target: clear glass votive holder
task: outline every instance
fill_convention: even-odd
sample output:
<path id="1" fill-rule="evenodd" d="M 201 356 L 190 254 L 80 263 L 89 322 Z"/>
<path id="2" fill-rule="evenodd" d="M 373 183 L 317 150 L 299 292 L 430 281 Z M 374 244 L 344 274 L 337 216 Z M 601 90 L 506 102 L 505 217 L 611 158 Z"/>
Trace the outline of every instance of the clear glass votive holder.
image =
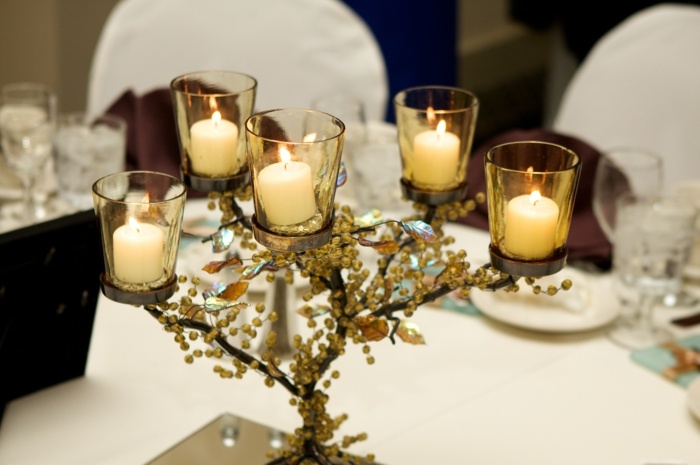
<path id="1" fill-rule="evenodd" d="M 333 205 L 345 133 L 345 125 L 340 119 L 321 111 L 302 109 L 278 109 L 258 113 L 250 117 L 246 124 L 255 211 L 253 226 L 256 240 L 270 249 L 281 251 L 303 251 L 322 246 L 330 239 L 333 215 Z"/>
<path id="2" fill-rule="evenodd" d="M 148 171 L 135 171 L 112 174 L 97 180 L 92 187 L 94 206 L 101 232 L 105 270 L 101 279 L 103 295 L 118 302 L 139 305 L 162 302 L 173 295 L 177 284 L 175 270 L 187 189 L 182 181 L 169 175 Z"/>
<path id="3" fill-rule="evenodd" d="M 431 205 L 437 205 L 466 199 L 467 172 L 476 122 L 478 114 L 479 100 L 474 94 L 466 90 L 443 86 L 423 86 L 405 89 L 396 95 L 394 101 L 398 135 L 403 172 L 401 182 L 404 196 L 410 200 Z"/>
<path id="4" fill-rule="evenodd" d="M 490 149 L 485 156 L 485 169 L 491 243 L 490 253 L 493 266 L 503 272 L 516 276 L 538 277 L 554 274 L 565 266 L 567 253 L 566 242 L 570 226 L 581 167 L 580 157 L 570 149 L 551 143 L 536 141 L 523 141 L 501 144 Z"/>
<path id="5" fill-rule="evenodd" d="M 253 112 L 257 85 L 257 80 L 248 75 L 230 71 L 204 71 L 179 76 L 172 81 L 170 86 L 181 153 L 181 169 L 185 183 L 194 189 L 206 192 L 231 190 L 249 184 L 249 174 L 247 159 L 246 139 L 242 127 Z"/>

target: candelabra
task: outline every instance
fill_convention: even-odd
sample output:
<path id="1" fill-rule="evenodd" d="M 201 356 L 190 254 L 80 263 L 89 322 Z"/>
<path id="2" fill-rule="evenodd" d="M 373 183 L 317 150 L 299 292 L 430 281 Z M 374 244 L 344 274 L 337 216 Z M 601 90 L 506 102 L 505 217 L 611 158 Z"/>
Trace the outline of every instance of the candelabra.
<path id="1" fill-rule="evenodd" d="M 237 181 L 222 190 L 220 179 L 230 180 L 232 172 L 211 170 L 207 177 L 190 173 L 195 121 L 181 114 L 201 109 L 212 86 L 198 85 L 198 98 L 181 98 L 181 77 L 172 86 L 183 157 L 184 184 L 209 189 L 210 206 L 223 212 L 217 232 L 201 239 L 211 243 L 213 252 L 229 251 L 225 259 L 203 263 L 202 271 L 214 275 L 231 268 L 241 273 L 238 280 L 202 289 L 198 276 L 176 278 L 181 293 L 175 298 L 173 250 L 177 249 L 183 209 L 183 182 L 159 173 L 122 173 L 96 181 L 93 192 L 102 230 L 106 270 L 102 280 L 104 295 L 119 302 L 142 305 L 174 338 L 190 364 L 202 356 L 221 360 L 214 370 L 221 378 L 240 378 L 253 371 L 264 376 L 266 385 L 285 388 L 303 421 L 269 464 L 373 463 L 374 456 L 358 457 L 346 452 L 352 444 L 365 438 L 364 433 L 335 440 L 334 435 L 347 416 L 332 417 L 326 410 L 328 391 L 339 375 L 332 363 L 353 344 L 360 345 L 368 363 L 373 364 L 372 343 L 384 340 L 421 345 L 422 333 L 409 319 L 419 307 L 454 292 L 466 298 L 472 289 L 517 291 L 521 277 L 539 293 L 535 277 L 552 274 L 565 265 L 567 236 L 580 165 L 577 155 L 564 147 L 531 140 L 492 148 L 486 158 L 488 193 L 468 200 L 465 180 L 478 100 L 469 92 L 447 87 L 412 88 L 396 96 L 398 136 L 402 154 L 404 195 L 414 202 L 414 214 L 402 219 L 386 219 L 378 215 L 356 216 L 349 207 L 334 203 L 335 191 L 345 178 L 340 164 L 345 126 L 334 116 L 312 110 L 284 109 L 261 112 L 245 118 L 248 161 L 238 169 L 249 174 L 250 184 Z M 251 279 L 273 280 L 278 293 L 280 281 L 307 280 L 310 286 L 300 310 L 308 328 L 290 337 L 291 355 L 287 355 L 286 330 L 273 324 L 283 318 L 283 306 L 247 303 L 244 298 Z M 462 216 L 486 199 L 489 203 L 492 263 L 471 270 L 464 250 L 449 250 L 454 240 L 443 233 L 442 226 L 451 217 Z M 360 260 L 361 246 L 377 252 L 376 264 L 367 264 Z M 252 200 L 256 209 L 252 218 L 244 215 L 238 202 Z M 548 295 L 571 286 L 567 280 L 547 289 Z M 263 338 L 263 349 L 252 347 L 255 338 Z M 124 240 L 141 249 L 123 247 Z M 147 249 L 154 257 L 134 251 Z M 213 114 L 221 106 L 208 105 Z M 216 141 L 218 127 L 209 136 Z M 131 217 L 138 224 L 128 226 Z"/>

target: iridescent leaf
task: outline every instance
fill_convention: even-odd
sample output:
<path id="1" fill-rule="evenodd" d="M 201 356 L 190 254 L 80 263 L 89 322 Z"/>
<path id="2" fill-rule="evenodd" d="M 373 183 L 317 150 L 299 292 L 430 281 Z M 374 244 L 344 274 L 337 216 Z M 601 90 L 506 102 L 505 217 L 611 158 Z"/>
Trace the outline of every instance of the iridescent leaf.
<path id="1" fill-rule="evenodd" d="M 372 209 L 361 216 L 354 218 L 354 225 L 361 227 L 366 227 L 374 225 L 383 222 L 382 216 L 380 211 L 376 209 Z"/>
<path id="2" fill-rule="evenodd" d="M 402 341 L 412 344 L 417 345 L 422 345 L 426 343 L 422 335 L 418 326 L 414 323 L 402 319 L 397 329 L 396 333 Z"/>
<path id="3" fill-rule="evenodd" d="M 317 305 L 313 307 L 308 305 L 304 305 L 296 311 L 298 314 L 307 318 L 315 318 L 321 316 L 330 312 L 331 307 L 326 305 Z"/>
<path id="4" fill-rule="evenodd" d="M 423 240 L 429 242 L 431 242 L 437 239 L 437 235 L 434 231 L 430 225 L 420 220 L 414 220 L 410 221 L 401 221 L 400 223 L 403 229 L 408 235 L 417 240 Z"/>
<path id="5" fill-rule="evenodd" d="M 216 273 L 220 271 L 226 267 L 240 265 L 244 262 L 237 256 L 233 256 L 225 260 L 219 261 L 214 261 L 210 262 L 201 269 L 210 274 Z"/>
<path id="6" fill-rule="evenodd" d="M 346 183 L 347 179 L 347 171 L 344 162 L 341 161 L 340 170 L 337 179 L 336 183 L 336 187 L 340 187 L 342 186 Z"/>
<path id="7" fill-rule="evenodd" d="M 211 312 L 221 311 L 230 308 L 237 307 L 240 309 L 247 307 L 249 304 L 242 302 L 235 302 L 224 299 L 217 297 L 211 297 L 206 299 L 204 303 L 204 307 L 206 311 Z"/>
<path id="8" fill-rule="evenodd" d="M 263 270 L 276 271 L 279 267 L 275 264 L 274 259 L 266 262 L 260 262 L 256 264 L 248 266 L 243 270 L 241 278 L 246 280 L 250 280 L 258 276 Z"/>
<path id="9" fill-rule="evenodd" d="M 232 230 L 227 228 L 224 228 L 211 235 L 212 243 L 212 252 L 217 253 L 226 251 L 230 246 L 233 242 L 235 236 Z"/>
<path id="10" fill-rule="evenodd" d="M 355 323 L 358 325 L 363 336 L 369 341 L 378 341 L 388 336 L 389 332 L 389 327 L 387 321 L 373 316 L 359 316 L 354 318 Z"/>
<path id="11" fill-rule="evenodd" d="M 224 284 L 220 282 L 216 282 L 214 283 L 213 283 L 212 287 L 204 291 L 203 292 L 202 294 L 205 300 L 209 298 L 209 297 L 213 297 L 217 296 L 226 288 L 225 284 Z"/>
<path id="12" fill-rule="evenodd" d="M 220 298 L 228 300 L 235 300 L 245 294 L 250 283 L 242 281 L 238 281 L 229 285 L 223 290 L 219 296 Z"/>
<path id="13" fill-rule="evenodd" d="M 379 252 L 383 254 L 394 254 L 398 252 L 400 248 L 398 243 L 394 241 L 372 241 L 367 239 L 363 237 L 358 237 L 358 243 L 363 246 L 371 247 Z"/>

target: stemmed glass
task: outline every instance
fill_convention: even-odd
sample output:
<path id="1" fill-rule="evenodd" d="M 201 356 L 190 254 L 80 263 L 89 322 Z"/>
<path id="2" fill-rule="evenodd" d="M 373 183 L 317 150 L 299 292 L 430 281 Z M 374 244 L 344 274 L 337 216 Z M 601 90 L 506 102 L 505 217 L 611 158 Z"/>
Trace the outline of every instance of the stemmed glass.
<path id="1" fill-rule="evenodd" d="M 633 303 L 634 312 L 631 317 L 618 319 L 609 332 L 610 339 L 625 347 L 635 349 L 652 346 L 673 339 L 669 331 L 654 324 L 652 316 L 654 306 L 667 294 L 674 294 L 679 291 L 682 281 L 683 270 L 688 259 L 693 242 L 696 211 L 694 207 L 681 199 L 663 196 L 656 199 L 639 199 L 629 193 L 621 196 L 617 202 L 617 219 L 614 236 L 613 272 L 619 282 L 635 293 L 637 297 Z"/>
<path id="2" fill-rule="evenodd" d="M 596 170 L 592 195 L 592 205 L 594 214 L 602 230 L 610 242 L 613 243 L 616 220 L 617 200 L 623 195 L 629 193 L 633 194 L 639 199 L 650 199 L 656 197 L 662 193 L 663 161 L 660 156 L 652 152 L 632 147 L 621 147 L 606 151 L 599 159 Z"/>
<path id="3" fill-rule="evenodd" d="M 43 84 L 21 82 L 5 85 L 0 92 L 0 137 L 3 155 L 8 166 L 21 179 L 23 191 L 23 202 L 18 210 L 11 213 L 21 226 L 37 222 L 40 218 L 34 203 L 34 190 L 35 180 L 52 153 L 52 141 L 56 117 L 56 97 L 53 91 Z"/>

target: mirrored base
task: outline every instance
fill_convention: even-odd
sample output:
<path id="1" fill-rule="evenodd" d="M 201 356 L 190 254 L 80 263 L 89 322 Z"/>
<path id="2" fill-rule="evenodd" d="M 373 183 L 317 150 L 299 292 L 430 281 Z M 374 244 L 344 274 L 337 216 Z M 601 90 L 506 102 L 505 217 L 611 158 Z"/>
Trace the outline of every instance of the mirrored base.
<path id="1" fill-rule="evenodd" d="M 276 450 L 286 445 L 284 433 L 275 429 L 228 413 L 224 413 L 146 464 L 147 465 L 189 465 L 196 464 L 219 465 L 265 465 L 274 460 L 273 456 Z M 359 462 L 353 462 L 354 465 L 382 465 L 375 462 L 369 463 L 363 460 Z M 337 459 L 331 459 L 331 463 L 340 465 L 344 463 Z"/>
<path id="2" fill-rule="evenodd" d="M 189 465 L 197 463 L 205 463 L 209 465 L 264 465 L 272 460 L 267 454 L 282 446 L 284 442 L 284 433 L 254 422 L 246 420 L 231 414 L 224 413 L 145 465 Z"/>

